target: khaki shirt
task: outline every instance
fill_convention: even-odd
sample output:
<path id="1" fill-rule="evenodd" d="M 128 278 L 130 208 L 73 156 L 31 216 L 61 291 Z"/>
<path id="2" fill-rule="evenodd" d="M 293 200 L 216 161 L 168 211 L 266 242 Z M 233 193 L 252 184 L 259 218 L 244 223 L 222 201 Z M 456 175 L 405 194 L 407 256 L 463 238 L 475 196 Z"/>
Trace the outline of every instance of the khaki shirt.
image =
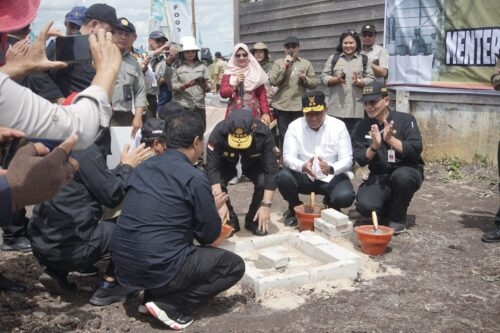
<path id="1" fill-rule="evenodd" d="M 497 60 L 494 73 L 492 74 L 490 79 L 493 87 L 495 90 L 500 91 L 500 58 L 497 58 Z"/>
<path id="2" fill-rule="evenodd" d="M 326 93 L 329 97 L 327 105 L 328 109 L 327 113 L 332 116 L 343 118 L 363 118 L 364 114 L 364 108 L 362 103 L 357 101 L 361 98 L 363 88 L 353 84 L 352 79 L 354 72 L 363 72 L 362 55 L 355 54 L 350 60 L 342 53 L 335 65 L 334 70 L 338 70 L 342 69 L 346 75 L 346 84 L 339 83 L 332 86 L 328 86 L 328 81 L 333 77 L 331 63 L 334 55 L 330 56 L 325 63 L 321 76 L 321 80 L 328 89 Z M 363 77 L 365 85 L 375 80 L 373 71 L 370 67 L 371 63 L 369 59 Z"/>
<path id="3" fill-rule="evenodd" d="M 389 67 L 389 55 L 387 50 L 381 46 L 377 44 L 373 44 L 371 48 L 367 51 L 363 50 L 362 49 L 361 54 L 365 54 L 368 58 L 369 62 L 374 62 L 372 61 L 377 60 L 379 61 L 378 66 L 388 69 Z M 376 77 L 376 81 L 382 82 L 383 83 L 385 79 L 384 77 Z"/>
<path id="4" fill-rule="evenodd" d="M 315 89 L 318 83 L 313 66 L 309 61 L 300 57 L 285 71 L 285 58 L 278 59 L 274 62 L 269 77 L 270 84 L 278 87 L 276 94 L 272 98 L 271 106 L 275 109 L 283 111 L 293 111 L 302 112 L 302 96 L 306 93 L 306 89 Z M 302 72 L 306 74 L 306 78 L 303 80 L 299 78 L 298 73 Z"/>
<path id="5" fill-rule="evenodd" d="M 214 66 L 213 77 L 213 81 L 218 84 L 220 85 L 222 80 L 222 77 L 227 66 L 227 62 L 222 59 L 219 58 L 215 64 Z"/>
<path id="6" fill-rule="evenodd" d="M 144 78 L 141 68 L 136 58 L 129 53 L 127 53 L 122 56 L 122 60 L 119 72 L 117 76 L 112 101 L 112 107 L 114 111 L 125 111 L 130 112 L 137 107 L 146 107 L 146 92 Z"/>
<path id="7" fill-rule="evenodd" d="M 195 85 L 184 90 L 180 87 L 185 83 L 200 77 L 204 77 L 207 82 L 207 91 L 210 91 L 212 87 L 210 80 L 208 68 L 201 62 L 191 65 L 183 64 L 174 68 L 172 78 L 173 99 L 172 100 L 191 110 L 195 108 L 205 108 L 205 92 L 199 85 Z"/>

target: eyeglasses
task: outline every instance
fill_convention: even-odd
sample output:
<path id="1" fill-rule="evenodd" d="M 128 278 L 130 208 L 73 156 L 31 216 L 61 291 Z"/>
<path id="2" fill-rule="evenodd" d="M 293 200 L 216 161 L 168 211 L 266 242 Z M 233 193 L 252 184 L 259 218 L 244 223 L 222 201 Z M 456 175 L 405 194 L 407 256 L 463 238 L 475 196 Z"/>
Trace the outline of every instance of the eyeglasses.
<path id="1" fill-rule="evenodd" d="M 375 36 L 375 33 L 371 32 L 362 32 L 361 35 L 363 37 L 371 37 Z"/>
<path id="2" fill-rule="evenodd" d="M 376 100 L 372 101 L 364 101 L 363 104 L 366 108 L 368 106 L 373 107 L 377 105 L 383 98 L 384 100 L 384 97 L 381 97 Z"/>
<path id="3" fill-rule="evenodd" d="M 247 58 L 248 56 L 248 54 L 246 53 L 239 53 L 235 54 L 235 57 L 238 58 Z"/>
<path id="4" fill-rule="evenodd" d="M 113 34 L 115 36 L 128 36 L 129 32 L 124 31 L 120 30 L 115 30 Z"/>

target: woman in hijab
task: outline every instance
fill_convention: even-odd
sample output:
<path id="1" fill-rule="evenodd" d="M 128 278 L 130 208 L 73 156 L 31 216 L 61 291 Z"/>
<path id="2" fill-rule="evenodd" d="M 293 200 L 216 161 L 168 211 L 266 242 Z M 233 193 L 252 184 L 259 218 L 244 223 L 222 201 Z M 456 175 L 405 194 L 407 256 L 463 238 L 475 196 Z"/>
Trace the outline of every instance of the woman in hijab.
<path id="1" fill-rule="evenodd" d="M 220 95 L 224 98 L 230 98 L 226 114 L 226 118 L 232 110 L 239 109 L 243 107 L 250 107 L 255 118 L 259 119 L 268 126 L 271 121 L 271 117 L 267 97 L 266 90 L 264 85 L 269 78 L 253 55 L 251 54 L 247 45 L 242 43 L 238 43 L 234 47 L 232 56 L 229 60 L 221 82 Z"/>

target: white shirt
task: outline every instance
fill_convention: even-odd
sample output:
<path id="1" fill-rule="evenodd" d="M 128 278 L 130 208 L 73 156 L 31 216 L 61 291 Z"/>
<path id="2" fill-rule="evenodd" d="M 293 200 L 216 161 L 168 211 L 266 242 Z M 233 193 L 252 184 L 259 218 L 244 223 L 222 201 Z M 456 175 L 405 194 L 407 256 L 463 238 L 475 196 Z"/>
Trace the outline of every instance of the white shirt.
<path id="1" fill-rule="evenodd" d="M 66 106 L 57 105 L 37 95 L 27 88 L 21 86 L 12 80 L 4 73 L 0 73 L 0 126 L 12 128 L 25 132 L 26 137 L 60 140 L 64 140 L 73 133 L 77 134 L 79 138 L 74 150 L 84 149 L 95 141 L 100 127 L 108 127 L 112 110 L 106 92 L 99 86 L 91 86 L 80 93 L 74 98 L 72 105 Z"/>
<path id="2" fill-rule="evenodd" d="M 329 183 L 335 175 L 341 174 L 350 170 L 352 166 L 352 148 L 349 134 L 344 123 L 338 119 L 331 116 L 326 115 L 325 120 L 317 132 L 308 126 L 304 117 L 299 118 L 290 124 L 285 135 L 283 150 L 283 158 L 284 166 L 294 171 L 301 172 L 304 164 L 313 157 L 320 157 L 328 162 L 328 165 L 334 168 L 334 175 L 329 175 L 321 180 Z"/>

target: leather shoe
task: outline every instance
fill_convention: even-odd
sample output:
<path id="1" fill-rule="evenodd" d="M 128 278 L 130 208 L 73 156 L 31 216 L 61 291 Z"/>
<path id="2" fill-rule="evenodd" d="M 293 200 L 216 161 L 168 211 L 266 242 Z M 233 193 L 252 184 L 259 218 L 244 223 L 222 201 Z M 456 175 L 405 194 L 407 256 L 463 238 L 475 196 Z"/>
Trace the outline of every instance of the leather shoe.
<path id="1" fill-rule="evenodd" d="M 298 222 L 295 215 L 295 213 L 293 210 L 288 213 L 289 214 L 285 217 L 284 221 L 284 225 L 290 227 L 294 227 L 298 225 Z"/>
<path id="2" fill-rule="evenodd" d="M 26 287 L 11 280 L 0 274 L 0 291 L 3 291 L 7 293 L 18 294 L 23 294 L 25 293 L 27 289 Z"/>
<path id="3" fill-rule="evenodd" d="M 405 231 L 406 229 L 406 223 L 403 223 L 391 221 L 388 223 L 388 227 L 394 229 L 394 235 L 397 235 Z"/>
<path id="4" fill-rule="evenodd" d="M 482 236 L 481 240 L 485 242 L 491 243 L 500 242 L 500 227 L 496 228 L 498 229 L 488 232 L 487 232 Z"/>
<path id="5" fill-rule="evenodd" d="M 29 240 L 25 237 L 21 236 L 16 241 L 12 243 L 6 243 L 4 242 L 1 247 L 2 252 L 3 251 L 13 251 L 26 252 L 30 252 L 31 250 L 31 244 Z"/>
<path id="6" fill-rule="evenodd" d="M 245 223 L 245 229 L 249 230 L 251 232 L 256 236 L 263 236 L 267 235 L 267 231 L 265 231 L 259 230 L 258 225 L 255 223 L 251 222 L 249 223 Z"/>

